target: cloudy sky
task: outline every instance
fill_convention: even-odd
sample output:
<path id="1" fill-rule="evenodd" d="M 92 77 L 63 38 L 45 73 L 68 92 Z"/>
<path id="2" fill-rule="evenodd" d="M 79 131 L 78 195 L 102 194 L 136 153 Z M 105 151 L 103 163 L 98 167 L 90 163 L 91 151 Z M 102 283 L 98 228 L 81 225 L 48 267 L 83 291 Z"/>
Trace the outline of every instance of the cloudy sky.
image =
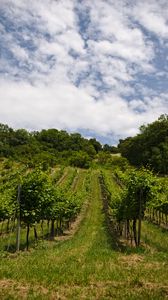
<path id="1" fill-rule="evenodd" d="M 52 128 L 65 129 L 71 132 L 80 132 L 85 136 L 98 138 L 101 142 L 116 143 L 118 139 L 136 134 L 140 125 L 148 123 L 156 119 L 163 113 L 168 113 L 168 0 L 162 0 L 28 0 L 0 0 L 0 123 L 6 123 L 15 128 L 26 128 L 30 130 L 39 130 L 43 128 Z"/>

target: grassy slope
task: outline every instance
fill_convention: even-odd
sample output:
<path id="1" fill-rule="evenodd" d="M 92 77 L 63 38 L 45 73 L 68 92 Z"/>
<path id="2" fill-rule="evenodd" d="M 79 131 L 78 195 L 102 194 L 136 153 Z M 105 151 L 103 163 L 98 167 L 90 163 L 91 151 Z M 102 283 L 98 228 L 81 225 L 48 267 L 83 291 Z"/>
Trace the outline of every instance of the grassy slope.
<path id="1" fill-rule="evenodd" d="M 92 175 L 91 191 L 88 210 L 76 235 L 70 240 L 51 244 L 45 248 L 45 244 L 37 250 L 33 250 L 28 253 L 22 253 L 12 258 L 5 258 L 1 261 L 0 284 L 0 299 L 7 299 L 88 299 L 166 299 L 168 296 L 168 256 L 167 252 L 168 246 L 167 234 L 152 225 L 144 223 L 144 232 L 143 236 L 146 243 L 144 247 L 138 250 L 126 248 L 124 252 L 114 249 L 115 240 L 110 239 L 107 232 L 102 208 L 100 188 L 98 182 L 98 172 L 94 171 Z"/>

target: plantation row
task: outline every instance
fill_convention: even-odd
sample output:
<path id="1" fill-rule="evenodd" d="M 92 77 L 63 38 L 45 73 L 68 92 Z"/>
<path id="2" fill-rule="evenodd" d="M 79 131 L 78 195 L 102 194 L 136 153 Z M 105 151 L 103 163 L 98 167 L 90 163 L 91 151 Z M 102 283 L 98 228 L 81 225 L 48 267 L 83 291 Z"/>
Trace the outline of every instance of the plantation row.
<path id="1" fill-rule="evenodd" d="M 57 235 L 62 235 L 66 229 L 70 228 L 72 223 L 80 211 L 83 203 L 88 198 L 88 194 L 90 183 L 90 175 L 91 171 L 78 169 L 70 167 L 58 167 L 45 172 L 39 167 L 32 170 L 22 166 L 17 165 L 9 169 L 2 168 L 0 180 L 1 185 L 0 190 L 0 234 L 3 237 L 13 234 L 16 238 L 16 249 L 19 250 L 20 246 L 20 234 L 21 228 L 25 230 L 27 249 L 29 244 L 29 232 L 32 227 L 35 241 L 39 236 L 42 238 L 46 237 L 52 239 Z M 145 218 L 167 229 L 168 225 L 168 187 L 166 178 L 159 178 L 153 175 L 151 171 L 143 169 L 137 170 L 130 168 L 126 171 L 116 168 L 112 171 L 103 169 L 99 177 L 104 205 L 107 216 L 118 234 L 122 234 L 137 246 L 139 246 L 141 238 L 141 222 Z"/>
<path id="2" fill-rule="evenodd" d="M 114 222 L 115 228 L 118 234 L 120 235 L 124 234 L 125 238 L 131 240 L 131 244 L 134 240 L 136 246 L 140 246 L 141 234 L 141 223 L 144 218 L 148 219 L 150 221 L 160 225 L 167 229 L 168 227 L 168 190 L 167 179 L 158 178 L 153 175 L 151 171 L 143 169 L 139 170 L 131 169 L 123 173 L 121 170 L 117 170 L 113 173 L 107 170 L 101 172 L 100 180 L 103 198 L 106 204 L 112 222 Z"/>
<path id="3" fill-rule="evenodd" d="M 40 234 L 43 238 L 45 234 L 48 238 L 53 239 L 55 235 L 63 234 L 64 230 L 70 227 L 72 220 L 73 222 L 81 209 L 83 203 L 87 196 L 87 192 L 89 189 L 90 173 L 86 171 L 78 170 L 74 168 L 65 168 L 61 167 L 51 172 L 43 172 L 39 167 L 32 171 L 31 170 L 19 169 L 19 171 L 5 173 L 1 178 L 3 182 L 0 192 L 1 195 L 0 208 L 1 236 L 16 230 L 16 244 L 17 250 L 19 250 L 20 244 L 20 233 L 21 227 L 26 229 L 26 238 L 27 250 L 29 243 L 29 231 L 33 226 L 35 240 L 38 236 L 37 228 L 40 226 Z"/>

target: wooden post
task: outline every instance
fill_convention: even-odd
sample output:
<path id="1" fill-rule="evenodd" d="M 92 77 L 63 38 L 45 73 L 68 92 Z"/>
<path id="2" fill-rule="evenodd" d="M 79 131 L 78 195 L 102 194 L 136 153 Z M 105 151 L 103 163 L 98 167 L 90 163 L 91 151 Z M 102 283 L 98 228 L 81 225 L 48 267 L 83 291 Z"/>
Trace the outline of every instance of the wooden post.
<path id="1" fill-rule="evenodd" d="M 54 228 L 54 224 L 55 220 L 51 220 L 51 225 L 50 238 L 52 240 L 54 240 L 55 231 Z"/>
<path id="2" fill-rule="evenodd" d="M 133 231 L 135 244 L 137 247 L 137 240 L 136 227 L 136 218 L 134 218 L 133 221 Z"/>
<path id="3" fill-rule="evenodd" d="M 27 224 L 27 228 L 26 241 L 26 248 L 28 252 L 29 244 L 29 236 L 30 226 L 31 225 Z"/>
<path id="4" fill-rule="evenodd" d="M 19 251 L 20 249 L 20 235 L 21 227 L 20 212 L 20 196 L 21 190 L 21 186 L 19 183 L 18 187 L 18 191 L 17 200 L 18 205 L 17 220 L 16 235 L 16 251 Z"/>
<path id="5" fill-rule="evenodd" d="M 138 247 L 140 245 L 141 233 L 141 228 L 142 214 L 142 205 L 143 197 L 143 193 L 142 189 L 140 189 L 139 202 L 139 215 L 138 230 L 138 239 L 137 243 Z"/>

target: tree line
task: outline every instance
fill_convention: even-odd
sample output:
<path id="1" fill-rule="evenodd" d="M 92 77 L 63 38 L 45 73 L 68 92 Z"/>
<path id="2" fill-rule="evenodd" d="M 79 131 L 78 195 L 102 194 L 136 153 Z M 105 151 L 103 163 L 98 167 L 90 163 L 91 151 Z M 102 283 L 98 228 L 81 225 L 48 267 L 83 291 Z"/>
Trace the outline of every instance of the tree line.
<path id="1" fill-rule="evenodd" d="M 71 133 L 71 134 L 64 130 L 50 129 L 44 129 L 40 131 L 36 131 L 30 132 L 25 129 L 19 129 L 15 130 L 7 125 L 5 124 L 0 124 L 0 156 L 15 159 L 13 160 L 18 160 L 29 165 L 33 167 L 37 163 L 44 162 L 44 167 L 48 165 L 52 166 L 56 164 L 64 163 L 72 166 L 88 168 L 91 162 L 99 152 L 103 151 L 106 152 L 116 152 L 118 148 L 105 144 L 104 146 L 98 141 L 94 138 L 89 139 L 89 140 L 83 137 L 78 133 Z"/>
<path id="2" fill-rule="evenodd" d="M 152 168 L 155 172 L 159 172 L 161 174 L 168 174 L 168 115 L 161 115 L 158 120 L 150 124 L 144 125 L 140 127 L 140 133 L 133 137 L 128 137 L 124 140 L 120 140 L 118 148 L 121 153 L 123 157 L 127 158 L 131 164 L 138 167 L 143 166 Z"/>
<path id="3" fill-rule="evenodd" d="M 124 139 L 120 139 L 117 147 L 108 145 L 108 144 L 103 145 L 98 141 L 95 138 L 87 139 L 83 137 L 78 133 L 69 133 L 64 130 L 50 129 L 45 129 L 38 131 L 29 132 L 24 129 L 19 129 L 15 130 L 9 127 L 8 125 L 0 124 L 0 156 L 10 158 L 14 160 L 18 160 L 27 165 L 33 167 L 39 163 L 43 163 L 43 167 L 47 169 L 48 166 L 53 166 L 57 164 L 63 164 L 83 168 L 89 168 L 93 162 L 97 161 L 99 165 L 112 165 L 112 158 L 111 154 L 121 153 L 122 157 L 127 159 L 129 163 L 137 167 L 147 167 L 160 174 L 168 174 L 168 115 L 161 115 L 159 119 L 150 124 L 140 126 L 140 131 L 135 137 L 128 137 Z M 118 162 L 125 165 L 125 161 L 118 157 Z"/>

